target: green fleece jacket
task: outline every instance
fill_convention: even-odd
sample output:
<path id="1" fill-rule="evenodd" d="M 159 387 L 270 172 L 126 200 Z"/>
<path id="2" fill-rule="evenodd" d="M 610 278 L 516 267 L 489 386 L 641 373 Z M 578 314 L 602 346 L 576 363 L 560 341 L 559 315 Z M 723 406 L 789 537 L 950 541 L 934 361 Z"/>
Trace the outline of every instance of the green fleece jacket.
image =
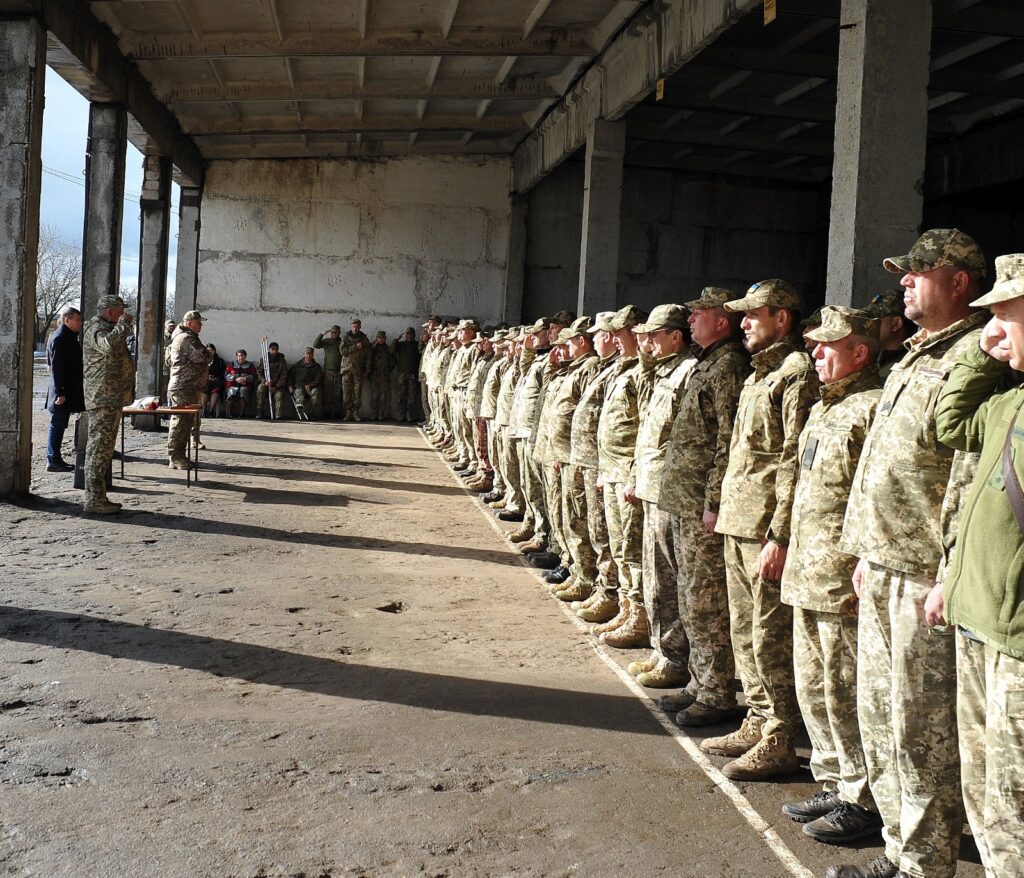
<path id="1" fill-rule="evenodd" d="M 1002 387 L 1011 382 L 1009 366 L 995 362 L 978 348 L 967 350 L 953 367 L 945 387 L 936 404 L 936 439 L 957 450 L 981 453 L 977 473 L 962 514 L 957 542 L 944 579 L 945 616 L 950 623 L 960 626 L 998 650 L 1024 660 L 1024 593 L 1020 592 L 1021 575 L 1024 570 L 1024 540 L 1008 500 L 1002 472 L 1002 449 L 1008 431 L 1012 428 L 1013 467 L 1024 485 L 1024 409 L 1017 413 L 1024 400 L 1024 388 L 1018 386 L 992 393 L 992 378 L 1002 373 Z"/>

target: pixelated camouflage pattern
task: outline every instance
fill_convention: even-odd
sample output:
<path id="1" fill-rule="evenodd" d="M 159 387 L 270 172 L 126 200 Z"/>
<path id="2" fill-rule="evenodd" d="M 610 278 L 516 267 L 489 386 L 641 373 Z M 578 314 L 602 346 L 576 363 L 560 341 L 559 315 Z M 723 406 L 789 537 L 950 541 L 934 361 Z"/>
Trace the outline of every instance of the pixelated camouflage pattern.
<path id="1" fill-rule="evenodd" d="M 361 376 L 365 376 L 368 370 L 370 354 L 370 340 L 364 332 L 353 333 L 349 331 L 342 335 L 340 339 L 339 355 L 340 359 L 339 371 L 343 374 L 350 373 L 356 373 Z"/>
<path id="2" fill-rule="evenodd" d="M 597 558 L 591 539 L 589 529 L 589 515 L 584 468 L 564 463 L 561 467 L 562 529 L 564 540 L 563 545 L 569 556 L 574 577 L 582 586 L 593 587 L 598 577 Z"/>
<path id="3" fill-rule="evenodd" d="M 472 365 L 469 380 L 466 387 L 465 416 L 474 419 L 481 416 L 481 408 L 483 400 L 484 386 L 494 358 L 493 351 L 487 353 L 475 347 L 472 359 Z"/>
<path id="4" fill-rule="evenodd" d="M 495 418 L 502 378 L 512 365 L 504 356 L 495 356 L 489 363 L 481 393 L 480 410 L 480 416 L 491 421 Z"/>
<path id="5" fill-rule="evenodd" d="M 644 602 L 647 612 L 651 646 L 662 657 L 675 668 L 686 668 L 688 656 L 667 651 L 663 638 L 678 622 L 676 551 L 674 545 L 674 533 L 670 514 L 660 511 L 654 503 L 644 500 L 643 505 L 643 525 L 641 558 Z"/>
<path id="6" fill-rule="evenodd" d="M 981 248 L 972 237 L 957 229 L 931 229 L 922 234 L 912 247 L 908 255 L 884 259 L 883 266 L 889 271 L 895 273 L 918 272 L 926 272 L 945 265 L 949 265 L 968 270 L 984 277 L 987 273 L 987 264 Z"/>
<path id="7" fill-rule="evenodd" d="M 502 374 L 495 409 L 494 421 L 496 425 L 503 428 L 509 426 L 516 387 L 522 374 L 520 358 L 516 358 Z"/>
<path id="8" fill-rule="evenodd" d="M 584 466 L 596 469 L 598 462 L 598 425 L 608 384 L 623 368 L 622 360 L 617 353 L 600 361 L 598 369 L 587 386 L 583 389 L 576 408 L 571 417 L 570 462 L 575 465 Z"/>
<path id="9" fill-rule="evenodd" d="M 134 395 L 135 367 L 127 345 L 127 338 L 133 334 L 129 323 L 114 323 L 97 314 L 84 326 L 82 335 L 84 391 L 86 409 L 109 408 L 120 408 L 132 402 Z"/>
<path id="10" fill-rule="evenodd" d="M 616 376 L 610 380 L 605 392 L 605 398 L 598 425 L 599 477 L 606 482 L 625 482 L 630 476 L 640 418 L 639 394 L 643 368 L 638 359 L 628 358 L 622 360 Z"/>
<path id="11" fill-rule="evenodd" d="M 543 386 L 538 418 L 531 438 L 532 446 L 532 453 L 537 460 L 545 464 L 555 463 L 556 459 L 552 453 L 551 442 L 552 436 L 557 424 L 555 409 L 562 386 L 570 377 L 571 363 L 562 363 L 557 365 L 549 365 L 546 370 L 546 378 Z"/>
<path id="12" fill-rule="evenodd" d="M 581 467 L 584 479 L 588 531 L 595 558 L 596 572 L 595 584 L 613 593 L 618 591 L 619 581 L 618 569 L 611 550 L 608 525 L 605 514 L 605 505 L 602 491 L 597 488 L 597 471 L 592 467 Z"/>
<path id="13" fill-rule="evenodd" d="M 605 514 L 611 552 L 619 577 L 619 594 L 628 598 L 635 603 L 643 604 L 642 559 L 643 519 L 643 506 L 625 501 L 623 483 L 605 483 L 603 491 Z"/>
<path id="14" fill-rule="evenodd" d="M 93 406 L 88 410 L 86 454 L 84 468 L 84 481 L 85 491 L 84 502 L 86 507 L 99 504 L 106 500 L 106 478 L 115 446 L 119 427 L 122 421 L 122 403 L 115 406 Z"/>
<path id="15" fill-rule="evenodd" d="M 556 390 L 549 388 L 548 393 L 551 400 L 546 427 L 548 442 L 548 452 L 550 459 L 565 463 L 569 461 L 572 453 L 572 430 L 574 415 L 584 390 L 591 382 L 600 369 L 601 361 L 595 354 L 587 354 L 567 364 L 565 376 Z"/>
<path id="16" fill-rule="evenodd" d="M 190 433 L 195 442 L 199 441 L 202 418 L 182 417 L 175 415 L 170 418 L 168 429 L 167 450 L 169 459 L 177 460 L 187 457 Z M 184 388 L 179 390 L 171 390 L 168 394 L 168 406 L 198 405 L 202 399 L 202 393 L 192 388 Z"/>
<path id="17" fill-rule="evenodd" d="M 546 355 L 540 356 L 533 350 L 531 358 L 527 358 L 524 352 L 524 360 L 520 382 L 516 389 L 510 426 L 513 430 L 513 437 L 521 439 L 530 439 L 534 425 L 540 414 L 540 409 L 543 403 L 544 374 L 547 363 Z"/>
<path id="18" fill-rule="evenodd" d="M 415 372 L 400 372 L 397 377 L 398 403 L 398 415 L 409 421 L 413 421 L 415 417 L 415 407 L 416 401 L 419 396 L 419 381 Z M 429 406 L 424 412 L 425 417 L 429 415 Z"/>
<path id="19" fill-rule="evenodd" d="M 173 332 L 170 350 L 170 360 L 171 368 L 168 385 L 168 392 L 201 393 L 206 389 L 209 372 L 209 365 L 213 359 L 213 353 L 208 350 L 197 334 L 186 326 L 180 325 Z"/>

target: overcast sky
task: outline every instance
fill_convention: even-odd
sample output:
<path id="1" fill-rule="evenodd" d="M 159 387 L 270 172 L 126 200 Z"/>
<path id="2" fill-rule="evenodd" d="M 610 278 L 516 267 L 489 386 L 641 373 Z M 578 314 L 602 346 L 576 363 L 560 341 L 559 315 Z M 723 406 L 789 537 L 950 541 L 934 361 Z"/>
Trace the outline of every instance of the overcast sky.
<path id="1" fill-rule="evenodd" d="M 88 126 L 88 102 L 51 70 L 47 68 L 42 157 L 43 167 L 41 198 L 41 223 L 55 226 L 61 239 L 72 245 L 81 246 L 84 217 L 85 152 Z M 129 143 L 126 160 L 125 204 L 122 244 L 121 283 L 132 288 L 137 288 L 140 226 L 138 202 L 142 181 L 142 154 Z M 179 188 L 175 183 L 172 187 L 172 205 L 168 292 L 173 294 L 177 243 Z"/>

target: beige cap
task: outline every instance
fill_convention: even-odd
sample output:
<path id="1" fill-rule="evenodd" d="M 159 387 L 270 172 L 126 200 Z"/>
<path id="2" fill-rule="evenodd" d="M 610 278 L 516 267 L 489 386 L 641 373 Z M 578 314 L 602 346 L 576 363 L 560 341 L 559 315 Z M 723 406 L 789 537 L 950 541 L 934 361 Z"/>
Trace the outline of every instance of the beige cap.
<path id="1" fill-rule="evenodd" d="M 646 322 L 634 326 L 634 331 L 638 333 L 648 333 L 663 329 L 675 330 L 688 328 L 688 312 L 683 306 L 676 304 L 663 304 L 655 307 Z"/>
<path id="2" fill-rule="evenodd" d="M 970 303 L 973 307 L 986 307 L 996 303 L 1007 301 L 1024 295 L 1024 254 L 1009 254 L 995 258 L 996 279 L 992 289 L 989 293 Z"/>
<path id="3" fill-rule="evenodd" d="M 627 305 L 616 312 L 612 321 L 613 331 L 617 331 L 628 328 L 632 328 L 643 322 L 647 319 L 647 312 L 632 305 Z"/>
<path id="4" fill-rule="evenodd" d="M 830 342 L 837 341 L 851 335 L 863 336 L 879 339 L 879 321 L 865 311 L 829 304 L 821 309 L 821 325 L 807 332 L 804 337 L 816 342 Z"/>
<path id="5" fill-rule="evenodd" d="M 729 312 L 739 312 L 748 311 L 767 306 L 781 308 L 800 309 L 802 305 L 800 297 L 793 285 L 782 279 L 774 278 L 757 282 L 750 287 L 743 298 L 726 303 L 723 307 Z"/>
<path id="6" fill-rule="evenodd" d="M 887 258 L 883 262 L 884 269 L 894 273 L 923 272 L 947 265 L 970 271 L 984 278 L 988 274 L 984 255 L 979 245 L 972 237 L 957 229 L 932 229 L 922 234 L 907 255 Z"/>
<path id="7" fill-rule="evenodd" d="M 588 316 L 581 316 L 572 322 L 569 327 L 561 331 L 559 338 L 560 343 L 562 340 L 562 336 L 565 336 L 564 340 L 567 341 L 571 339 L 587 335 L 590 329 L 592 319 Z"/>
<path id="8" fill-rule="evenodd" d="M 729 289 L 718 287 L 710 286 L 703 289 L 699 298 L 685 303 L 685 307 L 692 311 L 695 310 L 722 307 L 728 302 L 737 300 L 741 297 Z"/>
<path id="9" fill-rule="evenodd" d="M 592 324 L 587 331 L 592 334 L 599 331 L 610 332 L 615 332 L 614 321 L 617 312 L 609 311 L 601 311 L 596 314 Z"/>

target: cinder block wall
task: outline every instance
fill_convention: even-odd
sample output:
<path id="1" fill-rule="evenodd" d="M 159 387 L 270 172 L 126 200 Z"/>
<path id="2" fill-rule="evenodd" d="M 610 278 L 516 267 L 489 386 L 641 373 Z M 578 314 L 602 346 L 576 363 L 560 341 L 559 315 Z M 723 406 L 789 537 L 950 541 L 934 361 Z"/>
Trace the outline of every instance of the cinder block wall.
<path id="1" fill-rule="evenodd" d="M 400 158 L 383 160 L 215 161 L 208 170 L 203 196 L 197 301 L 207 320 L 202 336 L 226 355 L 243 346 L 253 359 L 262 334 L 278 340 L 291 363 L 323 328 L 337 322 L 346 330 L 351 316 L 361 316 L 366 334 L 385 329 L 390 339 L 410 325 L 418 328 L 427 314 L 472 315 L 483 321 L 496 321 L 501 312 L 509 236 L 510 164 L 507 159 Z"/>

